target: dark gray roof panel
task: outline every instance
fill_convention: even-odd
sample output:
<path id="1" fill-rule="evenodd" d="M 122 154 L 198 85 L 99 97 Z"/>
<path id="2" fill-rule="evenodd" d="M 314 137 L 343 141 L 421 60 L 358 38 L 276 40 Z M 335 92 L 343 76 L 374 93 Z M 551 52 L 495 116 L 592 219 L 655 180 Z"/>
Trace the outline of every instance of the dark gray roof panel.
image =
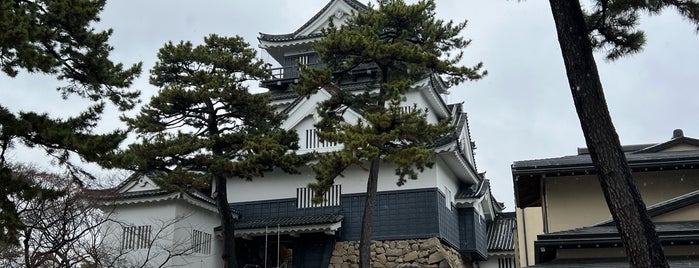
<path id="1" fill-rule="evenodd" d="M 514 162 L 512 165 L 513 174 L 524 171 L 540 170 L 540 171 L 561 169 L 570 171 L 574 168 L 593 171 L 590 155 L 574 155 L 555 158 L 542 159 L 519 161 Z M 694 151 L 687 151 L 665 152 L 649 153 L 625 154 L 631 168 L 638 167 L 642 167 L 646 165 L 661 164 L 670 164 L 674 163 L 681 164 L 686 164 L 699 163 L 699 150 Z"/>
<path id="2" fill-rule="evenodd" d="M 482 179 L 478 185 L 473 185 L 472 187 L 464 188 L 463 188 L 456 194 L 455 199 L 460 199 L 479 198 L 481 197 L 490 191 L 490 181 L 486 179 Z"/>
<path id="3" fill-rule="evenodd" d="M 338 214 L 323 214 L 319 215 L 299 216 L 285 217 L 267 218 L 245 219 L 244 216 L 236 226 L 237 229 L 247 229 L 262 228 L 267 226 L 271 228 L 278 226 L 282 227 L 291 226 L 296 226 L 337 223 L 343 220 L 343 216 Z"/>
<path id="4" fill-rule="evenodd" d="M 516 226 L 516 216 L 515 212 L 508 212 L 506 213 L 501 213 L 497 214 L 493 222 L 489 223 L 487 227 L 487 231 L 488 251 L 492 251 L 496 252 L 501 251 L 514 251 L 515 247 L 513 230 Z"/>
<path id="5" fill-rule="evenodd" d="M 618 236 L 618 231 L 615 225 L 595 225 L 597 226 L 592 226 L 557 232 L 539 235 L 537 240 L 556 240 L 573 238 L 577 238 L 582 236 L 586 237 L 597 236 L 606 236 L 613 235 Z M 685 232 L 695 232 L 699 233 L 699 221 L 685 221 L 683 222 L 661 222 L 655 223 L 656 229 L 659 235 L 662 239 L 663 234 L 678 232 L 678 231 Z"/>

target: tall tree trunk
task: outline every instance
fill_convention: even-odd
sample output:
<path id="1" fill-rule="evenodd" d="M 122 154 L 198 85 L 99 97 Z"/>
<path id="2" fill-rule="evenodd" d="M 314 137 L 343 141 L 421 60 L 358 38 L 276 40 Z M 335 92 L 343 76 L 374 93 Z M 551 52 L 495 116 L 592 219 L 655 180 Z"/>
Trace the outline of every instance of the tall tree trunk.
<path id="1" fill-rule="evenodd" d="M 216 202 L 221 218 L 221 225 L 223 232 L 223 252 L 222 256 L 225 268 L 239 268 L 236 255 L 235 240 L 235 221 L 234 219 L 228 203 L 226 183 L 226 178 L 215 174 L 213 178 L 216 186 Z"/>
<path id="2" fill-rule="evenodd" d="M 660 243 L 653 223 L 647 213 L 645 205 L 634 182 L 617 134 L 614 127 L 608 110 L 581 7 L 578 0 L 549 0 L 566 69 L 568 79 L 577 112 L 590 154 L 611 214 L 616 223 L 632 267 L 669 267 Z"/>
<path id="3" fill-rule="evenodd" d="M 366 195 L 360 242 L 360 268 L 371 268 L 371 259 L 370 250 L 373 221 L 373 213 L 376 200 L 378 180 L 378 176 L 380 165 L 380 156 L 376 156 L 372 160 L 370 167 L 370 172 L 367 184 L 367 191 Z"/>

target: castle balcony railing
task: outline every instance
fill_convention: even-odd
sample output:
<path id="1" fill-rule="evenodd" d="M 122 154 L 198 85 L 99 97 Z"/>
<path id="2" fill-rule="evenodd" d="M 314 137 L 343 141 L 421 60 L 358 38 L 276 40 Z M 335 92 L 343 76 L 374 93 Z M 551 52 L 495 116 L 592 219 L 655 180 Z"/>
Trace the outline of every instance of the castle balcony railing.
<path id="1" fill-rule="evenodd" d="M 271 68 L 269 70 L 271 75 L 269 79 L 261 82 L 262 87 L 272 90 L 286 90 L 290 84 L 298 82 L 300 71 L 300 67 L 296 65 L 292 66 L 287 66 Z M 371 64 L 361 64 L 350 72 L 351 75 L 358 76 L 362 76 L 375 74 L 377 70 L 376 66 Z M 327 65 L 322 63 L 317 63 L 315 64 L 308 64 L 307 66 L 315 68 L 326 68 Z"/>

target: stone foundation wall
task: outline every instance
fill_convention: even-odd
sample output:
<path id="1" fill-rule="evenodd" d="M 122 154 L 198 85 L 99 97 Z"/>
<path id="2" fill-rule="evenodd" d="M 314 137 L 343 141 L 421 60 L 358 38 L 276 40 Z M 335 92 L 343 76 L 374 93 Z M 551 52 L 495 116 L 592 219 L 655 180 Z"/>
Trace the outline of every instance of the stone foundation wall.
<path id="1" fill-rule="evenodd" d="M 458 252 L 447 245 L 443 245 L 437 237 L 423 240 L 374 241 L 371 246 L 372 266 L 378 268 L 385 267 L 389 268 L 398 267 L 451 268 L 471 268 L 470 263 L 465 263 Z M 358 267 L 359 257 L 359 241 L 348 241 L 346 242 L 337 242 L 332 255 L 329 268 L 353 268 Z"/>

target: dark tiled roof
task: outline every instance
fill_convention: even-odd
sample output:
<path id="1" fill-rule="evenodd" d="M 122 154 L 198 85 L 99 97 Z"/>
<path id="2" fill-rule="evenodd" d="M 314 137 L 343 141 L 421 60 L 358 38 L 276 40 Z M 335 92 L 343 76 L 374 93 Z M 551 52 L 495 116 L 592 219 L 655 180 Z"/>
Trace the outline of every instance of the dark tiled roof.
<path id="1" fill-rule="evenodd" d="M 697 139 L 685 137 L 676 137 L 678 138 L 674 138 L 669 141 L 648 147 L 643 149 L 636 152 L 634 153 L 653 153 L 661 151 L 672 147 L 681 144 L 687 144 L 697 146 L 699 146 L 699 140 Z"/>
<path id="2" fill-rule="evenodd" d="M 270 90 L 270 100 L 274 101 L 275 100 L 281 100 L 298 98 L 299 96 L 297 93 L 292 90 L 286 90 L 282 91 L 276 90 Z"/>
<path id="3" fill-rule="evenodd" d="M 588 260 L 578 260 L 577 262 L 569 263 L 570 260 L 562 260 L 550 259 L 555 256 L 558 249 L 598 248 L 602 249 L 607 248 L 617 248 L 622 246 L 622 241 L 615 225 L 598 225 L 593 226 L 558 232 L 540 235 L 537 236 L 534 251 L 539 254 L 540 260 L 547 264 L 535 267 L 629 267 L 624 261 L 610 263 L 598 261 L 598 262 L 587 263 Z M 675 245 L 693 245 L 699 242 L 699 221 L 688 221 L 684 222 L 663 222 L 655 223 L 656 230 L 661 243 L 666 246 Z M 562 264 L 579 264 L 582 266 L 567 266 Z M 693 267 L 691 266 L 672 266 L 675 267 Z M 544 257 L 544 253 L 549 255 Z M 597 266 L 603 264 L 607 266 Z M 548 266 L 551 265 L 560 265 L 558 266 Z"/>
<path id="4" fill-rule="evenodd" d="M 368 10 L 368 7 L 360 2 L 355 0 L 332 0 L 303 25 L 298 29 L 292 33 L 286 34 L 270 34 L 260 33 L 259 40 L 272 41 L 284 41 L 302 39 L 322 36 L 319 34 L 314 34 L 307 36 L 297 36 L 300 32 L 304 30 L 308 27 L 315 21 L 332 5 L 333 1 L 343 1 L 349 5 L 356 10 L 363 11 Z"/>
<path id="5" fill-rule="evenodd" d="M 246 220 L 244 217 L 236 226 L 237 229 L 245 229 L 262 228 L 267 226 L 272 227 L 281 226 L 279 227 L 325 224 L 336 223 L 342 221 L 343 216 L 338 214 L 323 214 L 319 215 L 299 216 L 287 217 L 265 218 L 261 218 Z"/>
<path id="6" fill-rule="evenodd" d="M 456 121 L 456 128 L 453 132 L 441 137 L 435 141 L 435 143 L 433 147 L 440 147 L 448 144 L 457 140 L 464 126 L 467 126 L 467 122 L 468 118 L 466 113 L 460 113 L 455 116 L 457 116 Z"/>
<path id="7" fill-rule="evenodd" d="M 467 188 L 463 188 L 457 193 L 455 197 L 456 199 L 460 199 L 477 198 L 481 197 L 490 191 L 490 184 L 489 180 L 485 179 L 482 179 L 479 184 Z"/>
<path id="8" fill-rule="evenodd" d="M 515 246 L 514 241 L 514 235 L 513 230 L 516 226 L 516 216 L 515 212 L 498 213 L 493 222 L 489 223 L 487 227 L 487 231 L 488 251 L 514 251 Z"/>
<path id="9" fill-rule="evenodd" d="M 629 264 L 627 260 L 623 258 L 594 258 L 590 259 L 558 259 L 547 263 L 530 266 L 528 267 L 537 268 L 628 268 Z M 694 256 L 690 257 L 667 257 L 671 268 L 699 267 L 699 258 Z"/>
<path id="10" fill-rule="evenodd" d="M 672 211 L 694 204 L 699 203 L 699 190 L 696 190 L 661 202 L 647 207 L 647 210 L 650 217 L 655 217 L 666 213 Z M 613 220 L 608 220 L 597 225 L 609 225 L 613 224 Z"/>
<path id="11" fill-rule="evenodd" d="M 592 226 L 557 232 L 539 235 L 537 242 L 543 240 L 554 240 L 577 239 L 584 237 L 584 238 L 603 237 L 618 237 L 618 231 L 615 225 L 595 225 L 597 226 Z M 699 221 L 685 221 L 681 222 L 661 222 L 655 223 L 656 229 L 662 241 L 665 235 L 676 234 L 679 232 L 686 233 L 694 233 L 699 235 Z"/>
<path id="12" fill-rule="evenodd" d="M 583 170 L 592 172 L 594 169 L 591 160 L 590 155 L 574 155 L 555 158 L 542 159 L 519 161 L 514 162 L 512 165 L 513 174 L 531 172 L 555 171 L 559 170 L 562 172 L 579 171 Z M 626 154 L 627 160 L 631 168 L 639 168 L 649 166 L 668 164 L 699 164 L 699 150 L 693 151 L 680 151 L 668 152 L 646 153 L 638 153 Z"/>

